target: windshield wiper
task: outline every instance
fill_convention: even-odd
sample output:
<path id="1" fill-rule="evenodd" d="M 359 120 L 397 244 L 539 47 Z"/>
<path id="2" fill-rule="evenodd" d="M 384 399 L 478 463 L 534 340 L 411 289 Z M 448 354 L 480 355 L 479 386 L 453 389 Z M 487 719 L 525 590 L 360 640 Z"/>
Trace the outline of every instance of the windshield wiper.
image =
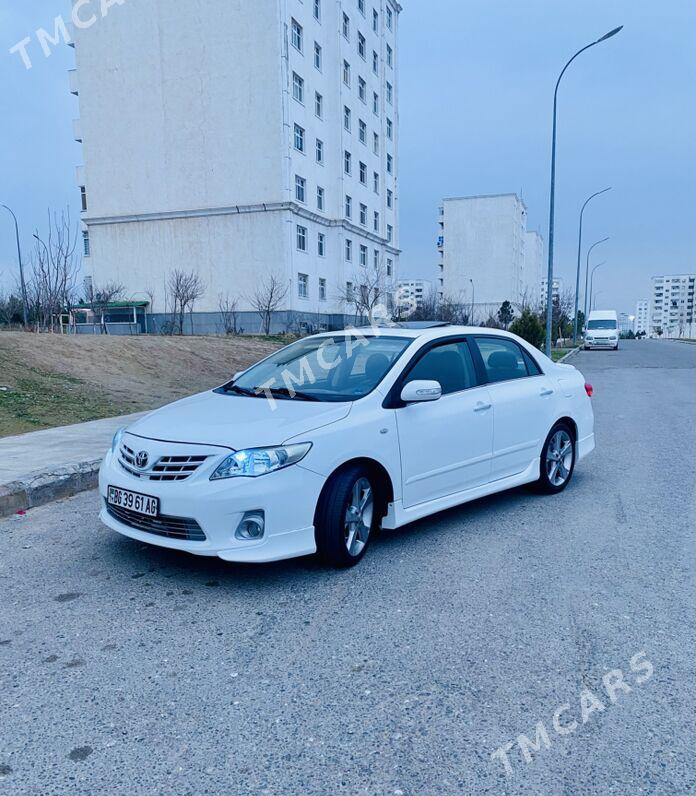
<path id="1" fill-rule="evenodd" d="M 291 391 L 286 388 L 279 388 L 273 387 L 268 389 L 268 392 L 273 396 L 277 396 L 290 399 L 296 399 L 305 401 L 318 402 L 320 399 L 315 396 L 306 393 L 295 391 L 296 390 Z"/>
<path id="2" fill-rule="evenodd" d="M 256 398 L 263 397 L 263 392 L 259 393 L 251 389 L 244 388 L 237 386 L 233 384 L 227 384 L 222 389 L 226 392 L 232 392 L 247 397 L 251 397 Z"/>

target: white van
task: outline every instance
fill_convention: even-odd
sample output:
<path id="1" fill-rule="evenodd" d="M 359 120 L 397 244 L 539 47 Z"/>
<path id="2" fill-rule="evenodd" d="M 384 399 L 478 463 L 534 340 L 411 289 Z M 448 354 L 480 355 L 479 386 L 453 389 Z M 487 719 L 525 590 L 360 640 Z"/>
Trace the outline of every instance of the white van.
<path id="1" fill-rule="evenodd" d="M 619 339 L 618 316 L 616 311 L 610 310 L 605 310 L 601 311 L 593 311 L 589 314 L 585 330 L 584 347 L 585 350 L 596 349 L 609 349 L 618 350 L 619 346 Z"/>

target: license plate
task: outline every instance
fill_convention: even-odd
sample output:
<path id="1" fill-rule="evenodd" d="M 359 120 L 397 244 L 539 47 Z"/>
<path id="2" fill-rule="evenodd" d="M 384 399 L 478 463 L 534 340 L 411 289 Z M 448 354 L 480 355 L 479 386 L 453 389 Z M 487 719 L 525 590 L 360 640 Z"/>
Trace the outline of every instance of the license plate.
<path id="1" fill-rule="evenodd" d="M 154 497 L 149 496 L 111 486 L 108 486 L 107 502 L 116 507 L 126 509 L 145 516 L 156 517 L 159 513 L 159 499 Z"/>

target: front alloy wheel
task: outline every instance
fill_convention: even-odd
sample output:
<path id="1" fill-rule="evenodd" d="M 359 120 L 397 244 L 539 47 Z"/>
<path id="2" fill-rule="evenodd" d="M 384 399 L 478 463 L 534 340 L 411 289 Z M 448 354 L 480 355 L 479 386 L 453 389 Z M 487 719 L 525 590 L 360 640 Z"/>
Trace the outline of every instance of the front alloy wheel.
<path id="1" fill-rule="evenodd" d="M 351 500 L 345 513 L 344 530 L 346 549 L 352 557 L 359 556 L 367 544 L 372 527 L 374 510 L 374 500 L 371 483 L 366 478 L 360 478 L 354 485 L 351 495 Z"/>
<path id="2" fill-rule="evenodd" d="M 558 423 L 550 432 L 542 451 L 540 463 L 540 477 L 537 483 L 542 492 L 557 493 L 565 489 L 571 479 L 574 469 L 576 453 L 574 436 L 570 428 L 564 423 Z"/>

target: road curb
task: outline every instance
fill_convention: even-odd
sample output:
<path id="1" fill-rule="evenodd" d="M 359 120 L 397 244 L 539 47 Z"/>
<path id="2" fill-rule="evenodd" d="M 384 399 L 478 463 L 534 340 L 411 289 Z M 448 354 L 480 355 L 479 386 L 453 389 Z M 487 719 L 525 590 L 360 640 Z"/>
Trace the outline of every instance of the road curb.
<path id="1" fill-rule="evenodd" d="M 578 346 L 570 351 L 563 357 L 559 360 L 557 364 L 566 362 L 567 360 L 576 354 L 581 350 L 581 346 Z"/>
<path id="2" fill-rule="evenodd" d="M 94 489 L 98 482 L 98 473 L 102 458 L 47 471 L 40 471 L 27 475 L 20 480 L 0 485 L 0 519 L 53 501 L 71 496 L 83 491 Z"/>

